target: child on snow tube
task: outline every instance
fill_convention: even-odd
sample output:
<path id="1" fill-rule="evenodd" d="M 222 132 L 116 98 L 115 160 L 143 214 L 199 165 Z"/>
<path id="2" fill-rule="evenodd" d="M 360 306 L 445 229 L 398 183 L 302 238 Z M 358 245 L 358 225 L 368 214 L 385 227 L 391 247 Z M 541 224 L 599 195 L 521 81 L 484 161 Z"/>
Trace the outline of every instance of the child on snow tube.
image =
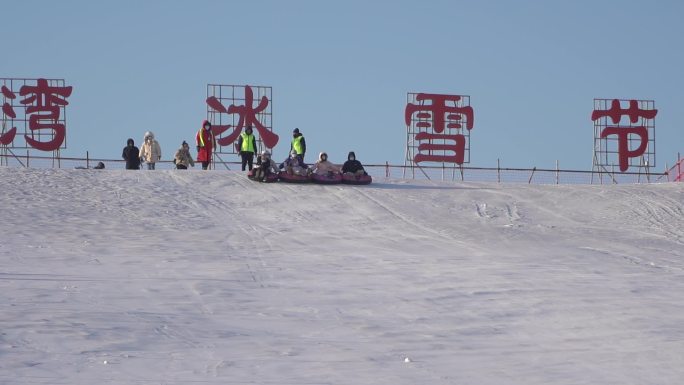
<path id="1" fill-rule="evenodd" d="M 324 152 L 320 152 L 318 161 L 313 165 L 311 172 L 312 174 L 322 176 L 326 175 L 328 176 L 332 176 L 336 174 L 341 174 L 341 170 L 339 166 L 334 164 L 328 160 L 328 155 Z"/>
<path id="2" fill-rule="evenodd" d="M 276 163 L 271 159 L 271 153 L 265 149 L 257 160 L 256 166 L 253 171 L 254 179 L 265 182 L 269 179 L 271 179 L 278 174 L 278 167 Z"/>
<path id="3" fill-rule="evenodd" d="M 279 168 L 285 171 L 288 175 L 292 175 L 307 176 L 307 168 L 302 159 L 300 155 L 297 154 L 296 150 L 292 150 L 289 157 L 285 161 L 279 165 Z"/>

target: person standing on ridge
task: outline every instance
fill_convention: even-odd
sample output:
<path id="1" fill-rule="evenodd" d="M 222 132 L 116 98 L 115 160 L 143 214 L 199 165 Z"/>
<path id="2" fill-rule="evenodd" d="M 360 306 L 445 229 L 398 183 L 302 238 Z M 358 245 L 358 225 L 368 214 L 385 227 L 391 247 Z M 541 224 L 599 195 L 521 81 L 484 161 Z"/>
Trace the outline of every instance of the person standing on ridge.
<path id="1" fill-rule="evenodd" d="M 190 166 L 194 167 L 194 162 L 191 155 L 189 151 L 189 146 L 187 142 L 183 141 L 181 146 L 175 154 L 174 159 L 174 163 L 177 169 L 186 169 Z"/>
<path id="2" fill-rule="evenodd" d="M 242 160 L 242 171 L 245 171 L 247 165 L 250 171 L 253 167 L 254 155 L 256 151 L 257 146 L 255 137 L 251 126 L 247 126 L 244 131 L 240 136 L 237 143 L 237 147 Z"/>
<path id="3" fill-rule="evenodd" d="M 298 128 L 293 129 L 293 139 L 291 143 L 290 153 L 293 149 L 301 158 L 301 162 L 304 163 L 304 158 L 306 150 L 306 144 L 305 140 L 303 136 L 300 132 Z"/>
<path id="4" fill-rule="evenodd" d="M 161 149 L 159 144 L 154 135 L 151 131 L 147 131 L 144 136 L 144 142 L 140 149 L 140 157 L 142 161 L 146 162 L 149 170 L 155 170 L 155 165 L 157 161 L 161 160 Z"/>
<path id="5" fill-rule="evenodd" d="M 138 170 L 140 167 L 140 162 L 139 149 L 134 145 L 134 141 L 131 137 L 127 141 L 127 146 L 123 148 L 122 157 L 126 162 L 126 170 Z"/>
<path id="6" fill-rule="evenodd" d="M 198 155 L 197 156 L 197 161 L 202 163 L 202 170 L 207 170 L 212 158 L 212 152 L 216 147 L 216 140 L 211 129 L 211 124 L 208 120 L 204 120 L 201 127 L 197 133 L 196 138 L 196 143 Z"/>

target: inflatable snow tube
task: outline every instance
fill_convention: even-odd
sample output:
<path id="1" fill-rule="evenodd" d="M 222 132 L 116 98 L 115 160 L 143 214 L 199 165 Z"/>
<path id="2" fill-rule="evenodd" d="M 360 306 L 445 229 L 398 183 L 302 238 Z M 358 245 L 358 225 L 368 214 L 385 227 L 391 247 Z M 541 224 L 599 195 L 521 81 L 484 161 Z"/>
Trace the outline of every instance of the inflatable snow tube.
<path id="1" fill-rule="evenodd" d="M 367 185 L 371 183 L 372 182 L 372 178 L 370 175 L 366 174 L 360 175 L 356 175 L 348 173 L 349 174 L 346 174 L 342 175 L 342 183 L 344 184 L 357 185 Z"/>
<path id="2" fill-rule="evenodd" d="M 307 175 L 288 174 L 287 172 L 283 171 L 279 172 L 279 177 L 280 181 L 288 183 L 309 183 L 311 178 Z"/>
<path id="3" fill-rule="evenodd" d="M 251 180 L 259 182 L 272 183 L 278 181 L 278 177 L 279 178 L 278 174 L 269 174 L 266 178 L 265 180 L 260 180 L 255 177 L 255 173 L 257 169 L 252 169 L 247 173 L 247 177 Z"/>
<path id="4" fill-rule="evenodd" d="M 338 173 L 334 173 L 322 174 L 324 175 L 314 173 L 311 177 L 312 182 L 319 184 L 338 184 L 342 182 L 342 175 Z"/>

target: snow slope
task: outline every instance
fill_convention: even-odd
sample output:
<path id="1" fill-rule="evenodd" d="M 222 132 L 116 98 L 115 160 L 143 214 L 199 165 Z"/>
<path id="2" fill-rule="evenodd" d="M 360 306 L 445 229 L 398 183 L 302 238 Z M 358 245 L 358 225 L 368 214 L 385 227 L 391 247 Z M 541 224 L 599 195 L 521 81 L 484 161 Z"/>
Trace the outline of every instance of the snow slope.
<path id="1" fill-rule="evenodd" d="M 682 384 L 684 377 L 684 184 L 551 186 L 387 180 L 360 187 L 252 183 L 239 172 L 0 169 L 0 384 L 650 384 Z"/>

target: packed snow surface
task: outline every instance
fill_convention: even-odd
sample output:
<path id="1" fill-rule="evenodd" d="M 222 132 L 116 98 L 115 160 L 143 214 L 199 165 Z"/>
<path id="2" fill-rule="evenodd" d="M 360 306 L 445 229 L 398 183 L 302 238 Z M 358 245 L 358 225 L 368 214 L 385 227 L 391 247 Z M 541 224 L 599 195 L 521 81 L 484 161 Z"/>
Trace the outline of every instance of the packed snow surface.
<path id="1" fill-rule="evenodd" d="M 485 384 L 682 384 L 684 380 L 684 184 L 602 185 L 523 185 L 378 179 L 370 186 L 260 184 L 234 171 L 197 171 L 49 170 L 0 168 L 0 384 Z"/>

